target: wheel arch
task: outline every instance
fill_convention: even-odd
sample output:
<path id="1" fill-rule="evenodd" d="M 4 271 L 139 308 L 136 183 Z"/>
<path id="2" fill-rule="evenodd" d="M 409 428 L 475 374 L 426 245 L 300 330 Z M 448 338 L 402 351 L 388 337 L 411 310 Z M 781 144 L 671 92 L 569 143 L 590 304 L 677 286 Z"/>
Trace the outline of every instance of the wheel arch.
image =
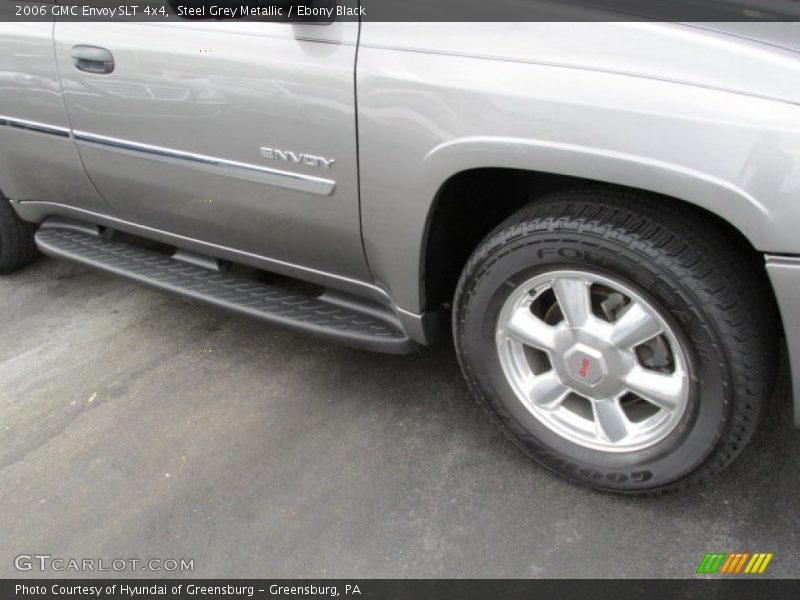
<path id="1" fill-rule="evenodd" d="M 446 270 L 462 267 L 474 247 L 491 229 L 534 198 L 567 186 L 586 184 L 607 184 L 658 194 L 672 206 L 696 211 L 725 229 L 731 238 L 746 245 L 754 255 L 768 247 L 769 217 L 767 208 L 745 190 L 723 179 L 683 166 L 612 151 L 573 145 L 512 138 L 500 138 L 480 136 L 461 139 L 440 145 L 426 156 L 426 172 L 439 174 L 438 183 L 431 180 L 428 187 L 432 191 L 419 251 L 420 287 L 419 294 L 421 310 L 431 310 L 448 301 L 448 293 L 455 289 L 455 283 Z M 461 228 L 468 238 L 469 253 L 461 246 L 454 246 L 455 228 Z M 488 194 L 494 195 L 487 203 Z"/>

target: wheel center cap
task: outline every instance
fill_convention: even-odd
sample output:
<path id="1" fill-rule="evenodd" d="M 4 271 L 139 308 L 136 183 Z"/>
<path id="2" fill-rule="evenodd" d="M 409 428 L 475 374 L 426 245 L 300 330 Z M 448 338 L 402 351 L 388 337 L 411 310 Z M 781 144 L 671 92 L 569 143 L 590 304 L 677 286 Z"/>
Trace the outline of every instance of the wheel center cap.
<path id="1" fill-rule="evenodd" d="M 605 358 L 601 352 L 585 344 L 579 343 L 568 350 L 564 355 L 564 363 L 568 375 L 575 382 L 585 386 L 593 387 L 602 381 L 608 374 L 608 367 Z"/>

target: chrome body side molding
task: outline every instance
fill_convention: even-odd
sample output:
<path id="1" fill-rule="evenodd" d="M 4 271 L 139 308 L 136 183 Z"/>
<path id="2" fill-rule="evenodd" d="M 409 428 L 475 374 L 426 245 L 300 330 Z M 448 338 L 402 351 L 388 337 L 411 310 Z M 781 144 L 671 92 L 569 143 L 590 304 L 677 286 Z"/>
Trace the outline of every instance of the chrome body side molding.
<path id="1" fill-rule="evenodd" d="M 215 168 L 230 176 L 250 178 L 255 175 L 265 184 L 322 196 L 331 196 L 336 188 L 335 180 L 307 175 L 199 154 L 129 141 L 82 131 L 71 131 L 67 128 L 61 127 L 35 121 L 0 115 L 0 126 L 7 127 L 66 138 L 72 137 L 77 143 L 84 143 L 136 153 L 156 159 L 163 158 L 180 160 L 198 166 Z"/>
<path id="2" fill-rule="evenodd" d="M 226 175 L 249 178 L 255 175 L 265 184 L 322 196 L 331 196 L 335 190 L 337 184 L 334 180 L 281 170 L 199 154 L 119 139 L 75 130 L 72 134 L 77 143 L 91 144 L 107 148 L 132 152 L 154 159 L 174 159 L 205 168 L 216 168 Z"/>
<path id="3" fill-rule="evenodd" d="M 46 124 L 39 122 L 0 115 L 0 126 L 9 127 L 17 129 L 69 138 L 70 136 L 70 130 L 66 128 Z"/>

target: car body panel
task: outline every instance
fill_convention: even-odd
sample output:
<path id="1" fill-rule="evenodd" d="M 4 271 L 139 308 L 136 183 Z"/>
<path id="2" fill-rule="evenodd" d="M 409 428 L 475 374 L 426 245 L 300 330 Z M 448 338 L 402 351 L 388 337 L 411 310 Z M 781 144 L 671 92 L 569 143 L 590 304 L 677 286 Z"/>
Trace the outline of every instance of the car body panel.
<path id="1" fill-rule="evenodd" d="M 715 23 L 711 22 L 701 23 L 686 23 L 694 26 L 711 30 L 745 39 L 776 46 L 800 52 L 800 22 L 765 23 L 761 22 L 745 22 L 735 22 Z"/>
<path id="2" fill-rule="evenodd" d="M 697 204 L 731 222 L 758 250 L 800 254 L 800 241 L 791 225 L 800 219 L 800 169 L 800 107 L 793 100 L 800 74 L 800 55 L 791 51 L 699 28 L 672 24 L 612 23 L 600 25 L 539 23 L 402 25 L 366 23 L 358 63 L 359 125 L 363 235 L 373 275 L 402 308 L 413 312 L 424 309 L 422 268 L 427 225 L 439 189 L 451 176 L 466 170 L 487 167 L 509 167 L 594 179 L 658 192 Z"/>
<path id="3" fill-rule="evenodd" d="M 109 208 L 93 187 L 83 170 L 75 145 L 69 136 L 69 123 L 64 105 L 54 56 L 52 38 L 53 23 L 42 22 L 20 23 L 0 23 L 0 94 L 3 100 L 0 104 L 0 186 L 7 197 L 17 200 L 49 200 L 57 198 L 66 205 L 106 212 Z"/>
<path id="4" fill-rule="evenodd" d="M 794 411 L 794 424 L 796 428 L 800 428 L 800 257 L 774 256 L 767 256 L 766 266 L 778 304 L 785 334 L 793 383 Z"/>
<path id="5" fill-rule="evenodd" d="M 67 108 L 83 163 L 93 182 L 120 218 L 157 229 L 347 277 L 369 278 L 360 236 L 353 72 L 359 23 L 337 22 L 328 25 L 237 22 L 230 23 L 194 22 L 171 24 L 58 22 L 55 27 L 55 45 Z M 86 73 L 75 68 L 70 53 L 77 44 L 106 48 L 114 57 L 114 71 L 109 74 Z"/>

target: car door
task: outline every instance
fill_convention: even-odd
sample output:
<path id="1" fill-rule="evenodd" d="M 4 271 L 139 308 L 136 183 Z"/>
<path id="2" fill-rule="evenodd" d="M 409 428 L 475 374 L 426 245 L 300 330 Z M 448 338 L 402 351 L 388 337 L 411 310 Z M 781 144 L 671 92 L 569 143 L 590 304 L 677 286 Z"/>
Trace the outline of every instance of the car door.
<path id="1" fill-rule="evenodd" d="M 164 23 L 56 23 L 55 46 L 69 119 L 86 171 L 119 218 L 140 225 L 268 258 L 283 267 L 295 265 L 349 278 L 366 279 L 368 273 L 360 237 L 357 165 L 354 72 L 359 23 L 334 21 L 327 24 L 302 24 L 229 21 Z"/>
<path id="2" fill-rule="evenodd" d="M 91 184 L 82 167 L 75 144 L 70 137 L 69 124 L 60 89 L 53 47 L 53 22 L 0 22 L 0 186 L 1 194 L 19 202 L 36 203 L 43 212 L 56 212 L 57 205 L 94 212 L 108 212 L 108 207 Z M 18 2 L 18 10 L 47 10 L 49 3 Z"/>

